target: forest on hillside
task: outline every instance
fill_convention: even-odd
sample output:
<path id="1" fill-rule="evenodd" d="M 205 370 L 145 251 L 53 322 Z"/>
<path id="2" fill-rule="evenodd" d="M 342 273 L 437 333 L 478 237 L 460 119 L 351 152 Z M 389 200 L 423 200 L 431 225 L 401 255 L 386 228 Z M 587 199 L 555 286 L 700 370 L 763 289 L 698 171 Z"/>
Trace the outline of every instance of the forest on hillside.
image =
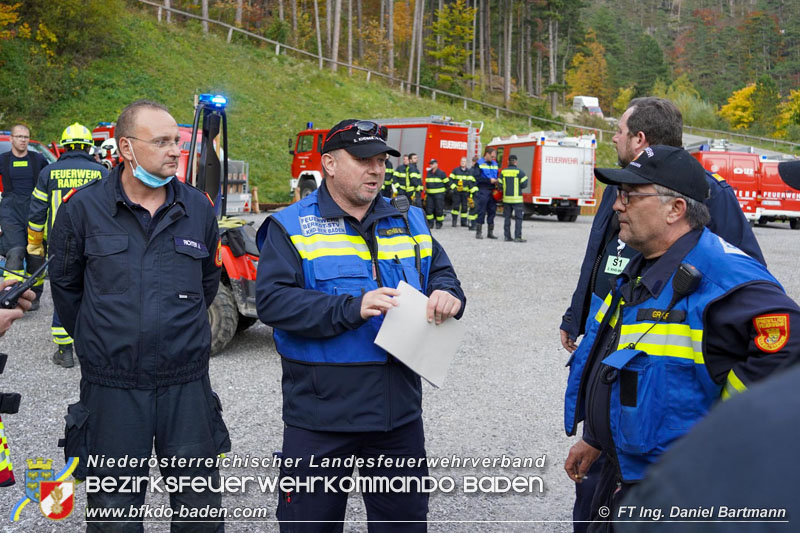
<path id="1" fill-rule="evenodd" d="M 726 128 L 800 141 L 800 12 L 796 0 L 153 0 L 159 4 L 232 24 L 269 38 L 342 63 L 362 66 L 404 81 L 408 91 L 414 83 L 484 100 L 502 101 L 505 106 L 536 113 L 558 114 L 558 105 L 568 102 L 574 94 L 598 96 L 606 113 L 616 116 L 631 98 L 652 93 L 674 99 L 685 114 L 685 123 L 701 127 Z M 115 10 L 144 6 L 135 0 L 28 0 L 24 2 L 0 0 L 0 48 L 5 40 L 30 42 L 32 54 L 45 57 L 48 63 L 80 62 L 87 56 L 113 46 L 114 37 L 107 32 Z M 96 42 L 100 44 L 76 55 L 74 43 Z M 168 21 L 183 23 L 185 17 L 164 12 Z M 213 25 L 201 23 L 198 31 L 215 31 Z"/>

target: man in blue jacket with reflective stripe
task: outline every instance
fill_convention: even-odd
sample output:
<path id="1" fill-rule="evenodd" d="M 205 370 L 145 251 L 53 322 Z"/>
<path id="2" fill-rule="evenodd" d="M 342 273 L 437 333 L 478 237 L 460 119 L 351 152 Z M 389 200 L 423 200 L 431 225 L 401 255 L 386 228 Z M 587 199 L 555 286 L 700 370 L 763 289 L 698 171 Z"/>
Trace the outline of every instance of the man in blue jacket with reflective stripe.
<path id="1" fill-rule="evenodd" d="M 762 264 L 705 228 L 710 214 L 702 202 L 709 193 L 702 166 L 683 149 L 654 144 L 624 169 L 596 169 L 598 180 L 618 187 L 618 196 L 613 206 L 620 224 L 619 238 L 637 250 L 604 300 L 593 303 L 585 337 L 571 359 L 565 402 L 565 430 L 572 436 L 583 419 L 583 438 L 571 448 L 564 469 L 577 484 L 582 482 L 593 462 L 603 453 L 606 457 L 591 506 L 594 519 L 610 517 L 600 509 L 610 507 L 613 520 L 620 499 L 657 459 L 719 400 L 746 390 L 749 385 L 800 360 L 800 338 L 792 335 L 791 323 L 800 320 L 800 309 Z M 596 523 L 589 529 L 608 530 L 609 523 Z"/>
<path id="2" fill-rule="evenodd" d="M 397 285 L 403 280 L 429 296 L 427 320 L 438 323 L 461 316 L 466 300 L 450 261 L 441 246 L 431 237 L 422 209 L 397 207 L 378 194 L 383 184 L 386 153 L 399 157 L 399 153 L 385 144 L 386 130 L 371 121 L 344 120 L 329 130 L 322 152 L 324 180 L 318 191 L 269 218 L 259 230 L 259 246 L 263 246 L 256 286 L 259 319 L 273 327 L 276 347 L 282 358 L 283 418 L 285 423 L 282 455 L 294 463 L 281 465 L 281 476 L 303 480 L 312 475 L 331 479 L 352 476 L 352 463 L 320 467 L 321 459 L 339 458 L 365 460 L 359 468 L 359 476 L 422 478 L 428 469 L 416 462 L 425 455 L 421 410 L 421 377 L 373 343 L 386 311 L 399 304 Z M 348 493 L 324 491 L 321 486 L 280 493 L 277 514 L 282 531 L 342 531 Z M 428 506 L 427 494 L 414 490 L 406 493 L 363 492 L 370 531 L 394 530 L 425 531 Z M 385 457 L 407 462 L 404 466 L 387 466 Z M 408 521 L 404 524 L 383 524 L 379 521 Z M 309 466 L 312 455 L 317 467 Z"/>
<path id="3" fill-rule="evenodd" d="M 593 222 L 580 272 L 579 280 L 569 307 L 563 315 L 560 332 L 562 346 L 570 353 L 577 348 L 576 340 L 584 334 L 592 302 L 608 293 L 613 278 L 620 273 L 637 251 L 619 238 L 619 225 L 613 209 L 617 194 L 617 186 L 609 185 L 605 190 Z M 676 106 L 666 99 L 651 97 L 633 99 L 620 119 L 617 132 L 613 138 L 621 167 L 626 166 L 650 145 L 682 146 L 682 116 Z M 743 213 L 733 190 L 720 176 L 705 171 L 704 181 L 709 185 L 710 195 L 704 202 L 711 214 L 708 228 L 761 263 L 766 264 L 757 241 Z M 574 513 L 574 520 L 588 520 L 588 506 L 593 490 L 589 485 L 601 468 L 603 461 L 598 461 L 586 483 L 576 486 L 577 498 Z M 576 532 L 585 531 L 585 526 L 576 523 Z"/>

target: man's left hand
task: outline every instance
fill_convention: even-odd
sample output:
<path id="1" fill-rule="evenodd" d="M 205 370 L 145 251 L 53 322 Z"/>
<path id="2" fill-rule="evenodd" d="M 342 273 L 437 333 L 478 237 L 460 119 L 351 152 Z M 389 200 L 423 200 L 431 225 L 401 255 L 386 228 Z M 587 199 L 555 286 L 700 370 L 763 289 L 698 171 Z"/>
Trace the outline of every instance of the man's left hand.
<path id="1" fill-rule="evenodd" d="M 447 291 L 439 290 L 434 290 L 430 296 L 427 306 L 427 318 L 428 322 L 434 322 L 438 325 L 457 314 L 461 308 L 461 301 Z"/>

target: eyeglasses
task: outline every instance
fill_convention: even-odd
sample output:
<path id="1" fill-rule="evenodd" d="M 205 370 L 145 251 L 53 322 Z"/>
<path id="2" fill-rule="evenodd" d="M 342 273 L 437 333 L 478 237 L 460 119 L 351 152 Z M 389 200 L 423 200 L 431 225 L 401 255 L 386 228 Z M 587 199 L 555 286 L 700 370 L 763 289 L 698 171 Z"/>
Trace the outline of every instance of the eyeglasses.
<path id="1" fill-rule="evenodd" d="M 176 147 L 180 147 L 181 142 L 179 137 L 177 137 L 173 140 L 166 139 L 162 139 L 146 140 L 138 138 L 131 136 L 126 137 L 130 139 L 140 140 L 141 141 L 152 145 L 161 150 L 175 146 Z"/>
<path id="2" fill-rule="evenodd" d="M 631 191 L 627 191 L 620 188 L 617 191 L 617 195 L 620 200 L 622 204 L 626 206 L 630 204 L 630 198 L 633 197 L 666 196 L 669 197 L 676 197 L 676 194 L 654 193 L 643 193 Z"/>
<path id="3" fill-rule="evenodd" d="M 30 139 L 30 136 L 24 135 L 13 135 L 12 137 L 16 139 L 23 139 L 27 140 Z"/>
<path id="4" fill-rule="evenodd" d="M 369 136 L 376 135 L 385 140 L 386 138 L 386 130 L 376 123 L 371 121 L 359 121 L 338 130 L 327 136 L 327 140 L 329 140 L 339 133 L 355 128 L 358 136 Z"/>

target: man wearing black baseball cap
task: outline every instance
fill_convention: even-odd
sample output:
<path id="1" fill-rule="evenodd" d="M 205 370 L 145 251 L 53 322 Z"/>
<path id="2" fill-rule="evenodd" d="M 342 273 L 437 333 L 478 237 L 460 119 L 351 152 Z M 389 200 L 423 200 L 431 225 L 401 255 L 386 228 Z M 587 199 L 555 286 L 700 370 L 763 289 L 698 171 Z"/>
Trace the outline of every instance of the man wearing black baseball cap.
<path id="1" fill-rule="evenodd" d="M 785 183 L 791 187 L 800 190 L 800 160 L 796 161 L 782 162 L 778 165 L 779 174 Z"/>
<path id="2" fill-rule="evenodd" d="M 353 475 L 353 459 L 365 462 L 359 468 L 359 477 L 392 478 L 398 477 L 421 478 L 428 472 L 417 460 L 425 456 L 420 377 L 373 342 L 387 310 L 402 304 L 397 287 L 402 280 L 429 296 L 426 319 L 437 324 L 462 315 L 466 299 L 446 253 L 431 236 L 422 209 L 409 206 L 406 196 L 398 196 L 393 203 L 379 194 L 383 184 L 386 154 L 401 155 L 386 144 L 386 129 L 373 122 L 352 120 L 340 122 L 328 132 L 322 152 L 323 182 L 318 190 L 267 219 L 259 231 L 258 243 L 263 245 L 255 289 L 259 319 L 272 326 L 276 348 L 282 357 L 283 377 L 283 458 L 293 460 L 281 467 L 281 477 L 303 481 L 321 476 L 332 480 Z M 282 531 L 331 531 L 345 518 L 347 492 L 326 491 L 321 484 L 280 493 L 277 514 Z M 413 491 L 388 494 L 362 492 L 369 521 L 410 521 L 398 526 L 404 531 L 425 531 L 428 505 L 427 493 Z M 414 458 L 414 465 L 400 468 L 382 458 Z M 348 460 L 342 467 L 323 467 L 325 459 Z"/>
<path id="3" fill-rule="evenodd" d="M 620 519 L 617 508 L 626 491 L 643 478 L 648 467 L 718 401 L 743 391 L 778 368 L 795 363 L 800 357 L 800 336 L 791 337 L 791 322 L 800 321 L 800 309 L 763 265 L 706 228 L 710 214 L 704 202 L 710 192 L 702 165 L 684 149 L 654 144 L 623 169 L 595 169 L 598 180 L 619 187 L 613 208 L 619 221 L 619 239 L 639 251 L 615 279 L 602 305 L 589 320 L 591 325 L 571 360 L 565 400 L 565 430 L 572 436 L 583 419 L 583 438 L 572 447 L 565 462 L 565 471 L 574 482 L 581 483 L 593 462 L 603 453 L 607 458 L 592 500 L 593 519 L 608 519 L 609 514 L 597 514 L 605 508 L 613 519 Z M 608 522 L 593 527 L 592 531 L 608 530 Z"/>

